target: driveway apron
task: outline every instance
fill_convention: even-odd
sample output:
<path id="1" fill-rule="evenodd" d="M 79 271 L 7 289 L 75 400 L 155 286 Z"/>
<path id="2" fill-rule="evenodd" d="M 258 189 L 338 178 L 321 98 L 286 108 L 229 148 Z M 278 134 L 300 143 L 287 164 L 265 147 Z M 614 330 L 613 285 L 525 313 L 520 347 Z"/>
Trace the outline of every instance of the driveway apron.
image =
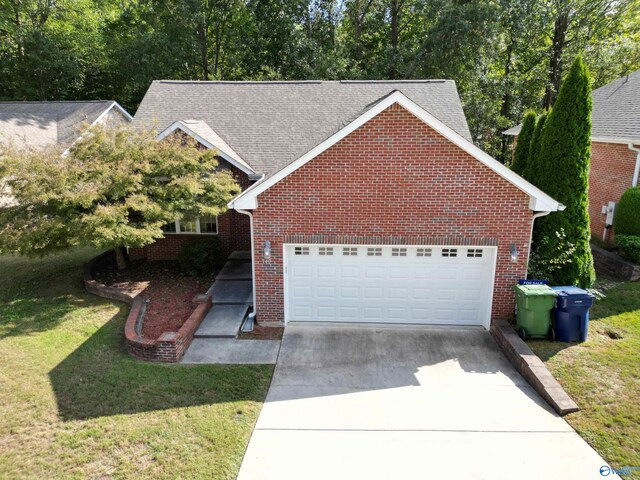
<path id="1" fill-rule="evenodd" d="M 291 325 L 286 328 L 273 380 L 244 458 L 238 479 L 428 479 L 432 478 L 505 480 L 580 479 L 601 479 L 600 468 L 606 463 L 570 426 L 549 407 L 515 370 L 501 352 L 488 332 L 481 328 L 341 325 Z"/>

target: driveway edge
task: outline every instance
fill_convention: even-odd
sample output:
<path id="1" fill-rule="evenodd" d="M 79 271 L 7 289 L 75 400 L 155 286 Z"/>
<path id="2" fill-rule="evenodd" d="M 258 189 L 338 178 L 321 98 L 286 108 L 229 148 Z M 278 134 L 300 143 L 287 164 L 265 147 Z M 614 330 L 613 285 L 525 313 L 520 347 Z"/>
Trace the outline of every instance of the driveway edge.
<path id="1" fill-rule="evenodd" d="M 492 322 L 490 332 L 498 345 L 517 370 L 543 399 L 561 416 L 578 411 L 579 407 L 571 398 L 548 370 L 540 358 L 535 354 L 517 334 L 510 324 L 504 320 Z"/>

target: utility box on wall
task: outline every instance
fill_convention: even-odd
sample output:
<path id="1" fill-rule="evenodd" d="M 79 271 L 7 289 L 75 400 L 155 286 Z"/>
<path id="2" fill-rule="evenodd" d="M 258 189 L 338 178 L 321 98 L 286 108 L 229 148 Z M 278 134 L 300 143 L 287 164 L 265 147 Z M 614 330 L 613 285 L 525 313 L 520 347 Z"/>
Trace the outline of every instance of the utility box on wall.
<path id="1" fill-rule="evenodd" d="M 613 225 L 614 218 L 616 205 L 616 202 L 610 201 L 607 206 L 603 206 L 603 213 L 606 213 L 606 217 L 605 222 L 606 226 L 609 227 Z"/>

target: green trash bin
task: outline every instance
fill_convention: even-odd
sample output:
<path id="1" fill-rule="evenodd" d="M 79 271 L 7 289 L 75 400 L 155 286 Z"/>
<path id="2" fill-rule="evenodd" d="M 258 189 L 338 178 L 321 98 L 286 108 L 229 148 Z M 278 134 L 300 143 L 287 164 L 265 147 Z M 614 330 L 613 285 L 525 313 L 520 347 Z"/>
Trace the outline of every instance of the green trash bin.
<path id="1" fill-rule="evenodd" d="M 517 310 L 516 321 L 516 328 L 519 336 L 524 340 L 528 338 L 548 338 L 553 339 L 553 330 L 551 327 L 551 312 L 553 308 L 557 294 L 553 289 L 546 285 L 515 285 Z"/>

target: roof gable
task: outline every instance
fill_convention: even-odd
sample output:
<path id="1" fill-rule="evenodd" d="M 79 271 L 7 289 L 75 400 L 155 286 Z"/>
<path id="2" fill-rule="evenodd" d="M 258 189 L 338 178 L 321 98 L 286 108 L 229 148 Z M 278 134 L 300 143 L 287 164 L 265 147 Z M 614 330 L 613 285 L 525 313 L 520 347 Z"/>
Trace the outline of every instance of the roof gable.
<path id="1" fill-rule="evenodd" d="M 103 101 L 17 102 L 0 102 L 0 141 L 17 141 L 32 147 L 38 148 L 56 144 L 67 147 L 77 140 L 80 135 L 81 128 L 86 125 L 93 125 L 101 121 L 111 110 L 116 110 L 129 122 L 133 118 L 114 100 Z"/>
<path id="2" fill-rule="evenodd" d="M 161 131 L 178 120 L 188 119 L 203 121 L 255 171 L 264 174 L 270 174 L 296 159 L 359 116 L 381 98 L 399 89 L 415 102 L 470 141 L 471 137 L 454 82 L 449 80 L 417 80 L 413 81 L 305 81 L 283 82 L 209 82 L 155 81 L 149 88 L 134 118 L 134 125 L 157 128 Z"/>
<path id="3" fill-rule="evenodd" d="M 397 104 L 404 108 L 456 145 L 522 191 L 529 195 L 530 201 L 530 209 L 534 211 L 554 211 L 563 210 L 564 206 L 519 176 L 483 151 L 408 98 L 403 93 L 396 91 L 382 99 L 339 131 L 330 136 L 293 162 L 265 177 L 230 202 L 229 207 L 237 210 L 254 209 L 258 207 L 258 195 L 312 160 L 364 124 L 392 105 Z"/>
<path id="4" fill-rule="evenodd" d="M 214 149 L 218 151 L 219 156 L 241 170 L 249 175 L 256 175 L 253 170 L 228 144 L 203 121 L 187 120 L 182 120 L 173 123 L 166 129 L 158 134 L 157 139 L 160 140 L 179 130 L 193 138 L 199 143 L 209 149 Z"/>

